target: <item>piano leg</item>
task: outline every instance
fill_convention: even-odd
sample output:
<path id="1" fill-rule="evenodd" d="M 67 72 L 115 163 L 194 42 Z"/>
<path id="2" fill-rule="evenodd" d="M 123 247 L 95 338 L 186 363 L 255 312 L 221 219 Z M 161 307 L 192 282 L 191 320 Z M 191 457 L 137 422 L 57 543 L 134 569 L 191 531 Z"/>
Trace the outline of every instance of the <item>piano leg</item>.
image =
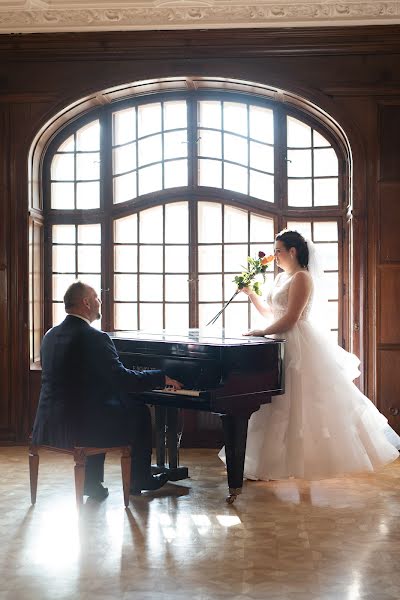
<path id="1" fill-rule="evenodd" d="M 226 459 L 229 494 L 226 499 L 227 504 L 232 504 L 238 495 L 242 493 L 244 464 L 247 436 L 248 416 L 243 416 L 221 415 L 224 434 Z"/>

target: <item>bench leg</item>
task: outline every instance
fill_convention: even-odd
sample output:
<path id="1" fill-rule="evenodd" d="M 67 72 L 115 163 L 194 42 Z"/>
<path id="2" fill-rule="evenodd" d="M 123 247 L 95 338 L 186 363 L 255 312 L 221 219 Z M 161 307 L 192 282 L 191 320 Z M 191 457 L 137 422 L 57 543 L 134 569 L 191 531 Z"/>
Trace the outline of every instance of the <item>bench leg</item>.
<path id="1" fill-rule="evenodd" d="M 121 461 L 121 469 L 123 489 L 124 503 L 125 507 L 129 506 L 130 485 L 131 473 L 131 448 L 128 446 L 122 448 Z"/>
<path id="2" fill-rule="evenodd" d="M 38 476 L 39 460 L 38 449 L 32 445 L 29 449 L 29 465 L 30 483 L 31 503 L 33 506 L 36 502 L 37 490 Z"/>
<path id="3" fill-rule="evenodd" d="M 86 458 L 85 453 L 80 450 L 75 450 L 74 453 L 75 468 L 74 466 L 75 484 L 76 502 L 78 510 L 82 506 L 83 502 L 83 497 L 85 477 L 85 460 Z"/>

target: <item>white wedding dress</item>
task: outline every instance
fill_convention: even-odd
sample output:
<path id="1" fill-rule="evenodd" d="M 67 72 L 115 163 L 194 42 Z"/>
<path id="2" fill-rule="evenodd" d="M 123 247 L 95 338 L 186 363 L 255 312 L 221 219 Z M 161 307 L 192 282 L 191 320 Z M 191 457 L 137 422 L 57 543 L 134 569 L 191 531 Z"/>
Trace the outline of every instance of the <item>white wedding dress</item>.
<path id="1" fill-rule="evenodd" d="M 373 403 L 358 390 L 353 381 L 359 374 L 357 357 L 345 351 L 331 340 L 328 334 L 313 325 L 310 315 L 312 299 L 310 299 L 297 324 L 280 337 L 285 337 L 285 395 L 272 397 L 271 404 L 264 405 L 252 415 L 249 421 L 244 473 L 244 478 L 256 480 L 273 480 L 294 477 L 312 480 L 338 476 L 343 474 L 373 471 L 399 457 L 400 438 L 388 424 L 387 420 L 377 409 Z M 267 298 L 275 322 L 286 312 L 291 277 L 282 272 L 276 278 Z M 219 456 L 225 462 L 225 454 L 223 448 Z"/>

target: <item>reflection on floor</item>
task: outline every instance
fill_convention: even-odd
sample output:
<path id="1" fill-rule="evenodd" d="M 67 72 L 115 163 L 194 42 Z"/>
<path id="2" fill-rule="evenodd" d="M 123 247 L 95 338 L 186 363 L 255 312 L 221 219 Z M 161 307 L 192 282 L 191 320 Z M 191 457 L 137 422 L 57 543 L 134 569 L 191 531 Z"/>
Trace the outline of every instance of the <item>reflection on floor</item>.
<path id="1" fill-rule="evenodd" d="M 213 450 L 182 450 L 181 463 L 189 466 L 191 478 L 183 482 L 170 484 L 157 492 L 132 499 L 129 509 L 124 511 L 118 457 L 110 453 L 106 466 L 106 483 L 110 489 L 110 497 L 103 504 L 87 501 L 78 519 L 74 502 L 72 461 L 70 457 L 42 452 L 39 474 L 38 499 L 35 507 L 30 506 L 26 448 L 0 448 L 0 534 L 0 600 L 116 600 L 182 600 L 257 599 L 282 600 L 399 600 L 400 590 L 400 460 L 376 474 L 309 483 L 296 480 L 281 482 L 246 482 L 243 495 L 231 507 L 225 503 L 226 487 L 224 469 Z"/>

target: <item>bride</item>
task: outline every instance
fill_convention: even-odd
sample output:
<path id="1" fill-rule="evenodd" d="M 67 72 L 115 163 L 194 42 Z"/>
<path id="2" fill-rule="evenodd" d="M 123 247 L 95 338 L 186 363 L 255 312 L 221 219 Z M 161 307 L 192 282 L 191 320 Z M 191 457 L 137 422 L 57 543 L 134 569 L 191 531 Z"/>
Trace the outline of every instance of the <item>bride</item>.
<path id="1" fill-rule="evenodd" d="M 259 336 L 279 336 L 285 338 L 285 395 L 272 397 L 272 403 L 264 405 L 249 419 L 244 475 L 247 479 L 260 480 L 280 479 L 292 476 L 311 480 L 337 476 L 342 474 L 372 471 L 397 458 L 400 439 L 371 401 L 360 392 L 352 382 L 359 374 L 358 359 L 334 343 L 324 329 L 324 308 L 322 271 L 319 267 L 313 243 L 305 240 L 297 231 L 284 230 L 275 237 L 275 260 L 281 270 L 267 296 L 266 304 L 247 287 L 244 291 L 261 314 L 271 321 L 264 330 L 252 330 L 244 335 Z M 224 461 L 224 450 L 219 455 Z"/>

